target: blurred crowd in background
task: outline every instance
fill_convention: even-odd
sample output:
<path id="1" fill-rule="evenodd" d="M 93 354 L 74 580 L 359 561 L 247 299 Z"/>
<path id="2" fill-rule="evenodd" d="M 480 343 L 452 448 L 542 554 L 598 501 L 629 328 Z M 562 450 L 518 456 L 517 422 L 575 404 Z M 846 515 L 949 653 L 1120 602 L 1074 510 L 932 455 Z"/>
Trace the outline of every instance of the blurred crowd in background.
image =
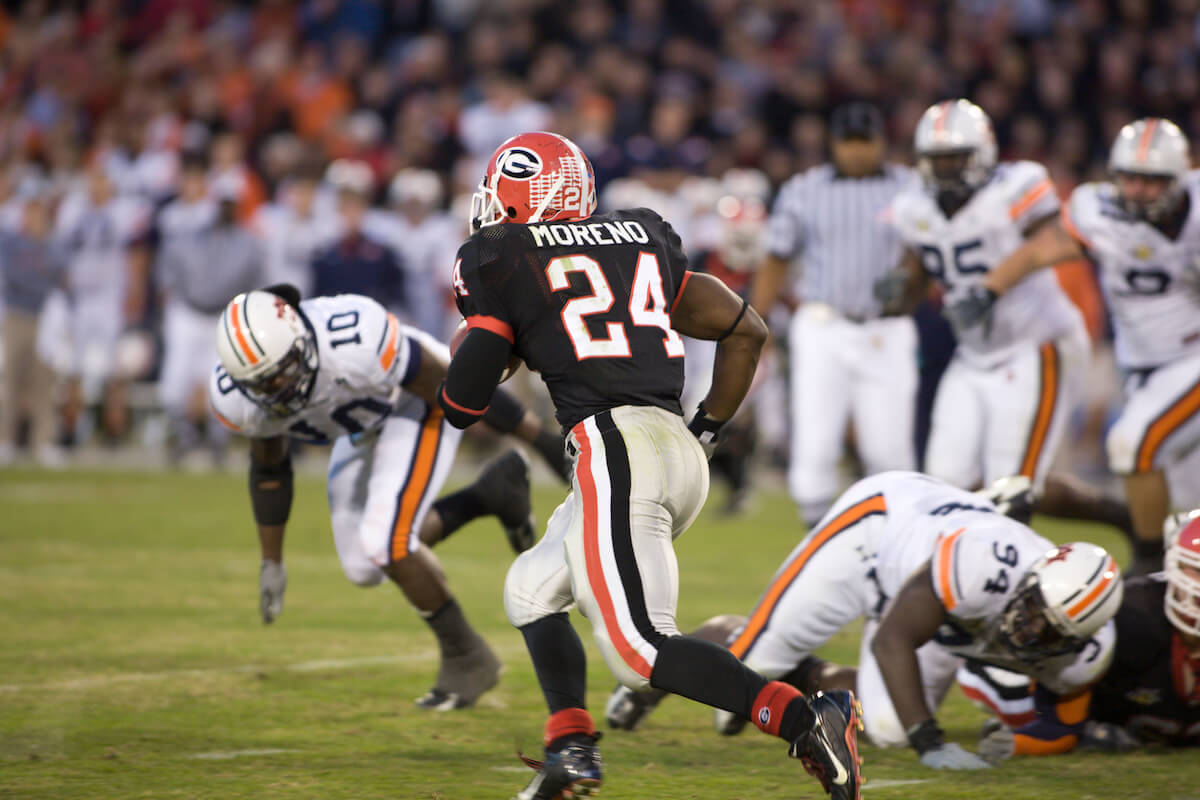
<path id="1" fill-rule="evenodd" d="M 62 465 L 72 442 L 166 441 L 175 461 L 205 439 L 218 454 L 224 442 L 207 420 L 204 386 L 212 365 L 216 313 L 236 291 L 287 280 L 309 295 L 353 290 L 372 295 L 411 323 L 446 339 L 458 319 L 448 287 L 453 253 L 465 235 L 468 200 L 495 145 L 517 132 L 548 128 L 573 138 L 592 159 L 604 208 L 650 205 L 675 224 L 695 262 L 717 252 L 736 282 L 758 263 L 758 228 L 781 182 L 826 158 L 827 113 L 846 99 L 869 99 L 886 112 L 890 158 L 908 163 L 914 122 L 930 102 L 968 96 L 991 114 L 1003 159 L 1027 158 L 1045 163 L 1064 197 L 1077 182 L 1104 176 L 1107 147 L 1122 124 L 1146 114 L 1170 117 L 1192 135 L 1200 131 L 1200 0 L 962 0 L 934 3 L 905 0 L 331 0 L 239 2 L 212 0 L 96 0 L 62 3 L 24 0 L 0 10 L 0 255 L 6 364 L 35 357 L 37 380 L 0 397 L 0 461 L 10 461 L 20 441 L 45 465 Z M 1094 287 L 1077 290 L 1098 340 L 1107 333 Z M 143 408 L 165 411 L 165 423 L 149 434 L 137 425 Z M 1094 403 L 1102 408 L 1117 388 L 1110 379 Z M 783 402 L 780 388 L 767 386 L 761 403 Z"/>

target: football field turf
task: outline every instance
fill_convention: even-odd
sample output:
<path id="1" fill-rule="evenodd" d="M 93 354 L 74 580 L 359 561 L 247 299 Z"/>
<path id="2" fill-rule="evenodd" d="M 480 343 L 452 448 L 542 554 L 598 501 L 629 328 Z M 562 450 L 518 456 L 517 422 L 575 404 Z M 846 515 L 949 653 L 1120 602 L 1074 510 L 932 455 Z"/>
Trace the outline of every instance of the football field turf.
<path id="1" fill-rule="evenodd" d="M 539 753 L 544 707 L 519 634 L 506 623 L 500 595 L 510 555 L 496 522 L 487 519 L 463 530 L 437 550 L 466 613 L 497 648 L 506 666 L 500 685 L 474 709 L 450 714 L 420 713 L 411 702 L 431 685 L 436 663 L 433 637 L 392 586 L 361 590 L 343 578 L 328 529 L 323 481 L 300 477 L 285 550 L 289 581 L 284 612 L 274 626 L 262 626 L 257 609 L 258 554 L 244 476 L 113 472 L 45 473 L 0 470 L 0 798 L 510 798 L 530 777 L 513 752 Z M 713 734 L 707 708 L 672 697 L 635 733 L 608 732 L 601 745 L 608 773 L 602 796 L 629 800 L 815 798 L 825 796 L 781 742 L 751 731 L 730 740 Z M 981 773 L 936 773 L 921 767 L 911 751 L 883 751 L 864 745 L 865 798 L 1153 798 L 1157 800 L 1200 798 L 1200 753 L 1158 751 L 1127 756 L 1079 755 L 1017 761 Z M 707 510 L 677 545 L 681 577 L 679 622 L 685 631 L 715 613 L 746 613 L 801 532 L 786 496 L 761 493 L 751 514 L 729 521 L 714 515 L 722 496 L 716 489 Z M 955 688 L 938 717 L 951 738 L 972 748 L 983 716 Z M 590 705 L 598 720 L 613 681 L 594 648 L 586 622 L 572 614 L 588 648 Z M 1106 530 L 1048 523 L 1038 529 L 1056 540 L 1092 538 L 1126 561 L 1126 546 Z M 857 654 L 856 631 L 845 631 L 822 654 L 852 664 Z M 565 491 L 549 485 L 536 490 L 539 521 L 544 521 Z"/>

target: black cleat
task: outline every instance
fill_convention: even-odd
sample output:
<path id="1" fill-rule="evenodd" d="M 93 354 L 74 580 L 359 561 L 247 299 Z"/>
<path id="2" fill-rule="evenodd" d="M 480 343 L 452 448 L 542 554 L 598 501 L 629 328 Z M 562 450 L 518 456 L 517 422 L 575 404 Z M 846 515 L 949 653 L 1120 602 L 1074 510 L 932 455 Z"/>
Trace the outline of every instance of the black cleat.
<path id="1" fill-rule="evenodd" d="M 619 684 L 611 693 L 606 705 L 605 715 L 608 724 L 612 729 L 631 731 L 637 728 L 647 715 L 654 709 L 668 692 L 658 689 L 650 689 L 640 692 L 635 691 Z"/>
<path id="2" fill-rule="evenodd" d="M 497 516 L 503 525 L 508 542 L 514 551 L 519 554 L 533 546 L 536 533 L 536 521 L 532 511 L 529 462 L 520 450 L 512 449 L 493 460 L 480 474 L 474 485 L 488 512 Z"/>
<path id="3" fill-rule="evenodd" d="M 498 683 L 501 665 L 495 654 L 482 638 L 478 638 L 476 647 L 463 655 L 443 659 L 440 668 L 436 685 L 414 703 L 420 708 L 437 711 L 449 711 L 470 707 L 485 693 Z"/>
<path id="4" fill-rule="evenodd" d="M 813 727 L 793 741 L 789 750 L 789 756 L 800 759 L 808 772 L 819 780 L 833 800 L 861 800 L 861 786 L 860 759 L 857 752 L 857 732 L 863 728 L 861 707 L 851 691 L 833 690 L 828 692 L 819 692 L 808 701 L 815 715 Z"/>
<path id="5" fill-rule="evenodd" d="M 520 755 L 521 761 L 538 772 L 531 781 L 513 800 L 572 800 L 597 796 L 602 781 L 602 760 L 595 744 L 599 738 L 599 734 L 586 742 L 577 741 L 545 755 L 545 760 L 540 762 Z"/>

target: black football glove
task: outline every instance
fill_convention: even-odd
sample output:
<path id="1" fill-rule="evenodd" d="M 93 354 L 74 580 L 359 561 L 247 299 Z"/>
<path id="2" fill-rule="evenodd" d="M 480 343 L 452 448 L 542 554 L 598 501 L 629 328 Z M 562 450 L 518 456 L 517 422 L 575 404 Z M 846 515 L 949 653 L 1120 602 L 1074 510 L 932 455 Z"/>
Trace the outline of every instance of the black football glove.
<path id="1" fill-rule="evenodd" d="M 907 293 L 910 280 L 909 273 L 903 269 L 893 269 L 876 279 L 872 286 L 873 295 L 880 304 L 883 312 L 887 314 L 896 314 L 900 311 Z"/>
<path id="2" fill-rule="evenodd" d="M 688 428 L 696 437 L 704 449 L 706 455 L 710 460 L 718 444 L 719 433 L 725 422 L 709 416 L 702 402 L 692 419 L 688 424 Z"/>
<path id="3" fill-rule="evenodd" d="M 966 329 L 982 323 L 985 324 L 985 332 L 990 326 L 991 311 L 999 296 L 994 291 L 982 286 L 973 286 L 968 289 L 966 296 L 951 305 L 945 309 L 945 315 L 956 328 Z"/>

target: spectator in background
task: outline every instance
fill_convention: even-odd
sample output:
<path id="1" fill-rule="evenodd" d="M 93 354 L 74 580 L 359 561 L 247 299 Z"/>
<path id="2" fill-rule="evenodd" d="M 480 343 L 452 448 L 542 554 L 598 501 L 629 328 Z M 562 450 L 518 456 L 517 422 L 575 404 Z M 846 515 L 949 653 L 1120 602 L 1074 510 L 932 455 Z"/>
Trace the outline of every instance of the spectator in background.
<path id="1" fill-rule="evenodd" d="M 39 465 L 55 468 L 63 463 L 63 456 L 55 441 L 54 371 L 38 354 L 36 345 L 39 317 L 48 295 L 65 278 L 65 265 L 50 236 L 50 210 L 46 197 L 37 196 L 24 203 L 21 226 L 16 232 L 0 231 L 0 275 L 2 279 L 4 303 L 3 329 L 5 391 L 0 401 L 0 465 L 11 463 L 17 451 L 21 422 L 28 421 L 30 449 Z"/>
<path id="2" fill-rule="evenodd" d="M 216 358 L 215 339 L 219 317 L 230 297 L 262 286 L 265 270 L 262 243 L 237 221 L 241 186 L 227 178 L 212 187 L 217 210 L 211 225 L 170 239 L 160 252 L 156 267 L 159 285 L 165 298 L 163 318 L 163 360 L 159 384 L 160 400 L 166 412 L 170 428 L 168 459 L 175 466 L 202 441 L 202 431 L 206 436 L 215 461 L 221 463 L 229 432 L 211 419 L 207 401 L 207 387 Z"/>
<path id="3" fill-rule="evenodd" d="M 383 215 L 387 222 L 379 227 L 379 234 L 386 238 L 399 256 L 405 275 L 406 310 L 410 323 L 443 341 L 448 340 L 459 318 L 454 306 L 450 280 L 456 249 L 466 235 L 466 220 L 454 218 L 442 210 L 443 192 L 441 181 L 437 174 L 430 170 L 411 168 L 399 171 L 392 180 L 388 193 L 393 213 Z"/>
<path id="4" fill-rule="evenodd" d="M 42 333 L 56 343 L 62 370 L 69 375 L 63 423 L 68 437 L 72 437 L 82 408 L 98 403 L 102 405 L 101 427 L 111 444 L 128 429 L 128 411 L 125 396 L 125 380 L 115 372 L 115 345 L 128 321 L 140 316 L 140 297 L 147 253 L 144 240 L 149 229 L 149 206 L 137 197 L 118 194 L 116 183 L 100 164 L 90 165 L 83 188 L 67 195 L 58 210 L 54 233 L 66 250 L 69 311 L 63 329 Z"/>
<path id="5" fill-rule="evenodd" d="M 280 189 L 277 202 L 261 207 L 255 215 L 253 228 L 263 240 L 266 258 L 266 284 L 288 283 L 297 287 L 303 297 L 311 297 L 315 280 L 314 261 L 317 253 L 338 235 L 339 222 L 335 213 L 317 203 L 317 188 L 320 181 L 321 172 L 314 164 L 308 163 L 295 167 Z"/>
<path id="6" fill-rule="evenodd" d="M 159 213 L 156 222 L 156 228 L 159 249 L 165 249 L 175 238 L 190 235 L 210 226 L 214 221 L 218 211 L 217 204 L 209 194 L 208 161 L 204 154 L 190 153 L 183 156 L 177 195 L 173 200 L 167 203 Z"/>
<path id="7" fill-rule="evenodd" d="M 329 178 L 336 188 L 338 213 L 341 229 L 338 239 L 316 252 L 314 259 L 313 296 L 326 296 L 347 293 L 364 295 L 372 298 L 394 313 L 403 314 L 405 305 L 405 289 L 404 274 L 397 254 L 383 238 L 365 227 L 374 181 L 369 166 L 356 162 L 339 162 L 331 165 Z"/>

